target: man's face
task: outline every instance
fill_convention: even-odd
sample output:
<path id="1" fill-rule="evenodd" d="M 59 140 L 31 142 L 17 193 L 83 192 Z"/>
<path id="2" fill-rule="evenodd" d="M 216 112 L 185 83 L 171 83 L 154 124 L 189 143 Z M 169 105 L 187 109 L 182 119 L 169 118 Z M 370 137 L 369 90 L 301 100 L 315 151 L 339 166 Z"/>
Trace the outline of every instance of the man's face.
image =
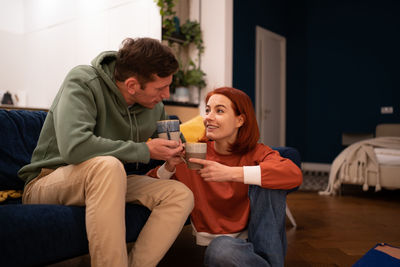
<path id="1" fill-rule="evenodd" d="M 136 89 L 133 98 L 134 102 L 139 104 L 147 108 L 152 108 L 158 103 L 164 99 L 168 99 L 170 96 L 169 87 L 172 82 L 172 75 L 162 78 L 156 75 L 155 76 L 155 80 L 147 83 L 144 87 L 137 90 Z"/>

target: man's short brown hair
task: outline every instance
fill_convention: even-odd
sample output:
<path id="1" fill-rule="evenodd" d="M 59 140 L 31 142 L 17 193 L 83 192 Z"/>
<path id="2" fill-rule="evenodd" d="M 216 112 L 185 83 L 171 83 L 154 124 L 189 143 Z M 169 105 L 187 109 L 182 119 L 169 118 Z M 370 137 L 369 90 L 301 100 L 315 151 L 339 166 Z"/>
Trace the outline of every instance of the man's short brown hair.
<path id="1" fill-rule="evenodd" d="M 178 62 L 172 50 L 168 46 L 161 44 L 161 42 L 155 39 L 149 38 L 136 38 L 138 39 L 127 38 L 122 43 L 122 45 L 117 54 L 115 70 L 115 79 L 118 81 L 124 81 L 128 78 L 133 76 L 137 78 L 142 88 L 144 89 L 145 84 L 155 79 L 154 75 L 164 78 L 173 74 L 176 72 L 179 66 Z"/>

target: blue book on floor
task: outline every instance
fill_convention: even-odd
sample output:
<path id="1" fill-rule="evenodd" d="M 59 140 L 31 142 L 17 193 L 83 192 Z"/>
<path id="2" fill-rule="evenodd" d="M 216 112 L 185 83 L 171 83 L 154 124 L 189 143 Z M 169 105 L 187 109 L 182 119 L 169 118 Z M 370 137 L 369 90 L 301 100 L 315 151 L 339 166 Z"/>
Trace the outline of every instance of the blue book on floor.
<path id="1" fill-rule="evenodd" d="M 371 249 L 361 258 L 352 266 L 354 267 L 385 267 L 400 266 L 400 248 L 384 243 L 380 243 Z"/>

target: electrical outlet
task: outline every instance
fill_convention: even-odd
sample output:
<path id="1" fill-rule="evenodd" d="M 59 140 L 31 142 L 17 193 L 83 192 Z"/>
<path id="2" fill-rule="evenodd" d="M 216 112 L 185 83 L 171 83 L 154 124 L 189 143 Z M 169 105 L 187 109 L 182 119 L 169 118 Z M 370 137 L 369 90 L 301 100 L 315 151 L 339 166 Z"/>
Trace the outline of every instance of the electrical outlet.
<path id="1" fill-rule="evenodd" d="M 385 107 L 381 107 L 381 114 L 393 114 L 393 107 L 391 106 L 383 106 Z"/>

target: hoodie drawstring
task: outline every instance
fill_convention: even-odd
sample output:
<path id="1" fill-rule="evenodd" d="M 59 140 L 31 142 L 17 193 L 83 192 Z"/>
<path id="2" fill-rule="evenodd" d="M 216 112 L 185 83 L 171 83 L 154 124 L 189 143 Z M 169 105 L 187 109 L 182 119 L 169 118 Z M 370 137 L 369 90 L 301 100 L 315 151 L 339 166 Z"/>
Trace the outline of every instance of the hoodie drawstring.
<path id="1" fill-rule="evenodd" d="M 136 137 L 136 141 L 138 144 L 140 139 L 139 136 L 139 128 L 138 126 L 136 117 L 136 113 L 135 112 L 133 113 L 134 117 L 135 124 L 136 130 L 136 135 L 137 139 Z M 136 162 L 136 168 L 137 170 L 139 166 L 137 165 L 140 163 Z M 131 126 L 131 130 L 132 132 L 132 128 Z"/>
<path id="2" fill-rule="evenodd" d="M 127 110 L 128 118 L 129 118 L 130 130 L 130 134 L 129 139 L 132 140 L 133 140 L 133 134 L 132 125 L 132 121 L 130 113 L 129 108 L 125 109 Z"/>
<path id="3" fill-rule="evenodd" d="M 130 108 L 127 108 L 127 112 L 129 120 L 130 128 L 130 135 L 129 139 L 132 140 L 133 140 L 133 135 L 132 120 L 131 115 L 129 109 Z M 137 113 L 133 112 L 134 119 L 136 130 L 136 143 L 139 143 L 140 138 L 139 137 L 139 130 L 136 117 L 136 114 Z M 137 161 L 136 163 L 136 169 L 140 168 L 139 167 L 139 163 Z"/>

